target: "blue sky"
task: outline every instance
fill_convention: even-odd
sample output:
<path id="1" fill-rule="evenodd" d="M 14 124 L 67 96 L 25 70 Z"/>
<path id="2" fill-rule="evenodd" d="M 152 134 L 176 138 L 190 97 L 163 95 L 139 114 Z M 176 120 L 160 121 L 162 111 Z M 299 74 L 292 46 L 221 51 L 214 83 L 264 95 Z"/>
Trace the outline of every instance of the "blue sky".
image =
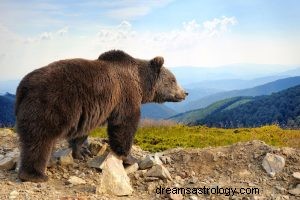
<path id="1" fill-rule="evenodd" d="M 128 0 L 71 1 L 63 0 L 47 1 L 27 0 L 1 0 L 0 5 L 0 79 L 11 79 L 23 76 L 30 71 L 58 59 L 81 57 L 92 59 L 96 58 L 101 52 L 111 49 L 122 49 L 137 57 L 149 59 L 157 55 L 165 56 L 167 66 L 203 66 L 210 67 L 240 63 L 275 64 L 294 66 L 300 64 L 300 18 L 300 1 L 296 0 L 165 0 L 158 1 Z"/>

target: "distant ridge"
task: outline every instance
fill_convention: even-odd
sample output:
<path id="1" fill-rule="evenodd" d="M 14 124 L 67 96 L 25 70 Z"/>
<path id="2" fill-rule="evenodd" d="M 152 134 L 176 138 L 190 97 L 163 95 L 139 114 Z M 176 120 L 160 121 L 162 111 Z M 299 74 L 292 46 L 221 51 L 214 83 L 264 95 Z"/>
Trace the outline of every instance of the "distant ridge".
<path id="1" fill-rule="evenodd" d="M 300 76 L 295 76 L 297 77 L 292 77 L 281 79 L 271 82 L 258 86 L 251 88 L 240 90 L 235 90 L 213 94 L 191 102 L 186 105 L 185 106 L 185 110 L 193 110 L 206 107 L 207 106 L 217 101 L 228 98 L 240 96 L 256 96 L 272 94 L 272 93 L 277 92 L 300 84 Z"/>
<path id="2" fill-rule="evenodd" d="M 202 125 L 225 128 L 248 127 L 254 127 L 272 124 L 277 124 L 283 127 L 300 128 L 300 85 L 269 95 L 266 95 L 254 97 L 236 97 L 219 101 L 207 107 L 176 115 L 168 119 L 192 125 Z"/>

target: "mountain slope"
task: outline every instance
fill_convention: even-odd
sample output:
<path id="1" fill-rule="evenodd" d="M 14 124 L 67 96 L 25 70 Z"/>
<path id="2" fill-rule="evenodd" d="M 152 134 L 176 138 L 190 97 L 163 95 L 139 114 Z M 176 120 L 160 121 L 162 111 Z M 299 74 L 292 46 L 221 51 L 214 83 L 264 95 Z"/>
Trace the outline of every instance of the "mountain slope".
<path id="1" fill-rule="evenodd" d="M 196 122 L 203 119 L 212 114 L 216 112 L 219 112 L 223 110 L 229 110 L 234 108 L 238 106 L 253 100 L 253 97 L 233 97 L 235 98 L 231 98 L 218 101 L 208 106 L 208 107 L 190 111 L 183 113 L 178 114 L 169 118 L 171 120 L 187 124 L 196 124 Z"/>
<path id="2" fill-rule="evenodd" d="M 193 101 L 187 104 L 185 108 L 187 110 L 192 110 L 205 107 L 216 101 L 223 99 L 239 96 L 256 96 L 272 94 L 272 93 L 280 91 L 300 84 L 300 76 L 295 76 L 297 77 L 291 77 L 277 80 L 266 84 L 251 88 L 247 89 L 239 90 L 235 90 L 226 92 L 222 92 L 207 96 L 198 100 Z"/>
<path id="3" fill-rule="evenodd" d="M 201 115 L 205 109 L 200 109 L 192 112 L 197 114 L 190 121 L 182 121 L 189 124 L 198 125 L 205 125 L 209 126 L 230 128 L 241 127 L 255 127 L 270 124 L 276 123 L 283 127 L 287 127 L 300 128 L 300 85 L 269 95 L 250 98 L 249 101 L 244 102 L 240 105 L 233 106 L 235 102 L 229 102 L 232 104 L 224 106 L 220 109 L 216 109 L 212 112 L 205 116 Z M 181 119 L 177 120 L 178 121 L 185 118 L 181 115 Z M 224 103 L 227 100 L 223 100 Z M 186 113 L 187 116 L 190 113 Z"/>
<path id="4" fill-rule="evenodd" d="M 176 114 L 177 113 L 173 110 L 169 108 L 163 104 L 149 103 L 150 104 L 146 104 L 142 105 L 141 112 L 141 116 L 142 118 L 159 119 L 167 118 Z"/>

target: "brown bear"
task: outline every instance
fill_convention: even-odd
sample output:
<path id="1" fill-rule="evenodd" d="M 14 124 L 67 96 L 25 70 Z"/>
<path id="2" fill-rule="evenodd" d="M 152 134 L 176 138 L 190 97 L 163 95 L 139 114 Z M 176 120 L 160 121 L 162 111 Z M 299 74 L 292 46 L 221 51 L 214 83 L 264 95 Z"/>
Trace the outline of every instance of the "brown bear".
<path id="1" fill-rule="evenodd" d="M 24 77 L 17 88 L 15 110 L 17 131 L 19 135 L 21 150 L 21 159 L 18 177 L 23 181 L 41 182 L 49 180 L 45 172 L 55 142 L 60 138 L 67 138 L 73 149 L 73 158 L 81 158 L 82 147 L 89 131 L 102 124 L 107 123 L 107 129 L 109 137 L 109 143 L 113 152 L 122 158 L 126 158 L 129 154 L 140 117 L 140 110 L 141 104 L 152 102 L 178 102 L 184 100 L 187 94 L 177 83 L 174 75 L 163 66 L 164 61 L 163 57 L 156 57 L 149 61 L 132 57 L 121 50 L 113 50 L 101 54 L 97 60 L 75 59 L 61 60 L 35 70 Z"/>

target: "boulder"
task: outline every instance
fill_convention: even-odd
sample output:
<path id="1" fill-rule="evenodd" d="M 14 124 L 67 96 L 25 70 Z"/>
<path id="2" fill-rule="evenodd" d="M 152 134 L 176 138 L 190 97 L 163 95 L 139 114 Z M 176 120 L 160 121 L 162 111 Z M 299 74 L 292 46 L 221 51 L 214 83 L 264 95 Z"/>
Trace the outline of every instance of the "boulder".
<path id="1" fill-rule="evenodd" d="M 124 196 L 131 195 L 133 191 L 133 189 L 130 183 L 130 180 L 126 173 L 126 172 L 123 166 L 122 160 L 115 155 L 114 153 L 110 152 L 102 163 L 101 168 L 103 173 L 101 177 L 100 184 L 101 185 L 97 187 L 97 193 L 104 194 L 110 194 L 118 196 Z"/>
<path id="2" fill-rule="evenodd" d="M 154 166 L 148 171 L 147 172 L 145 175 L 145 176 L 152 177 L 156 177 L 164 180 L 169 179 L 167 180 L 172 180 L 171 176 L 168 170 L 162 165 L 156 165 Z"/>
<path id="3" fill-rule="evenodd" d="M 273 177 L 284 168 L 285 164 L 285 159 L 281 156 L 275 154 L 267 153 L 262 162 L 262 165 L 266 172 L 272 177 Z"/>
<path id="4" fill-rule="evenodd" d="M 143 170 L 146 169 L 153 167 L 155 165 L 161 165 L 162 163 L 158 155 L 156 153 L 153 157 L 153 155 L 148 155 L 143 159 L 139 162 L 139 169 Z"/>

